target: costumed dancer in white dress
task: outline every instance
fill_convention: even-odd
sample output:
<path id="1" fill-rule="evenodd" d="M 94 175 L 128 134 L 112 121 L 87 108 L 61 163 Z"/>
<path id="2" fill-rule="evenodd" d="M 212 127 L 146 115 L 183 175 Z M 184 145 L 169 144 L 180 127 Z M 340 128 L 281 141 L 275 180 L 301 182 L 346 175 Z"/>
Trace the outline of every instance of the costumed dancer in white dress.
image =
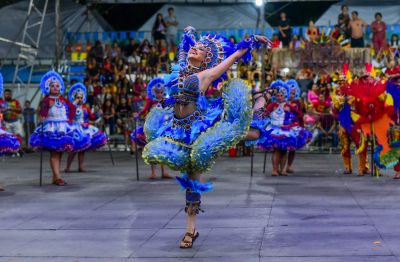
<path id="1" fill-rule="evenodd" d="M 270 118 L 270 123 L 266 129 L 266 136 L 263 143 L 259 145 L 264 149 L 273 151 L 272 160 L 273 167 L 272 176 L 282 175 L 283 176 L 287 175 L 286 167 L 287 155 L 287 151 L 294 151 L 303 147 L 311 138 L 311 133 L 301 126 L 298 120 L 297 120 L 300 113 L 297 107 L 292 105 L 288 100 L 290 92 L 289 86 L 285 82 L 278 80 L 271 84 L 270 89 L 274 90 L 275 93 L 273 98 L 273 102 L 269 103 L 265 110 L 264 115 Z"/>
<path id="2" fill-rule="evenodd" d="M 53 184 L 59 186 L 63 186 L 67 183 L 61 178 L 60 171 L 61 158 L 63 152 L 68 152 L 84 150 L 90 147 L 90 137 L 82 132 L 82 129 L 73 124 L 76 110 L 75 106 L 62 96 L 65 90 L 64 81 L 57 72 L 51 71 L 44 75 L 40 83 L 40 87 L 45 97 L 40 103 L 40 117 L 41 123 L 31 135 L 29 142 L 32 147 L 37 150 L 48 150 L 50 153 L 50 164 L 53 175 Z"/>
<path id="3" fill-rule="evenodd" d="M 2 116 L 2 108 L 0 108 L 0 156 L 4 154 L 15 152 L 18 152 L 20 148 L 20 142 L 18 138 L 18 137 L 11 133 L 6 131 L 2 124 L 3 119 Z M 3 95 L 3 78 L 1 72 L 0 74 L 0 97 L 4 96 Z M 0 184 L 0 191 L 4 191 L 4 189 Z"/>
<path id="4" fill-rule="evenodd" d="M 68 94 L 68 98 L 71 103 L 76 107 L 76 111 L 74 121 L 74 123 L 79 126 L 77 127 L 82 129 L 84 134 L 88 135 L 90 138 L 90 147 L 86 149 L 82 150 L 75 151 L 68 154 L 67 165 L 64 172 L 71 172 L 70 168 L 76 154 L 78 153 L 78 159 L 79 165 L 78 172 L 85 172 L 84 163 L 84 158 L 86 150 L 95 150 L 102 147 L 106 144 L 108 139 L 106 135 L 96 127 L 90 124 L 89 125 L 89 120 L 93 121 L 99 118 L 101 115 L 92 113 L 90 109 L 86 104 L 87 96 L 87 90 L 85 86 L 81 83 L 77 83 L 70 87 Z"/>
<path id="5" fill-rule="evenodd" d="M 251 59 L 251 51 L 258 42 L 267 43 L 267 39 L 262 36 L 252 36 L 235 46 L 226 38 L 219 36 L 206 35 L 195 41 L 194 28 L 188 27 L 180 45 L 178 68 L 174 68 L 167 85 L 167 89 L 171 98 L 163 104 L 171 108 L 172 119 L 166 123 L 154 134 L 146 133 L 146 137 L 157 137 L 145 146 L 143 153 L 144 160 L 149 164 L 164 164 L 183 173 L 183 177 L 176 177 L 186 193 L 187 231 L 180 244 L 180 248 L 191 248 L 199 234 L 195 227 L 197 214 L 201 211 L 201 194 L 211 190 L 211 184 L 201 182 L 201 174 L 210 168 L 217 157 L 233 146 L 247 134 L 252 118 L 252 112 L 249 87 L 239 80 L 232 80 L 224 87 L 222 97 L 213 101 L 206 99 L 205 94 L 210 85 L 217 86 L 218 82 L 222 81 L 228 69 L 239 59 Z M 146 121 L 154 121 L 153 117 L 148 116 Z"/>
<path id="6" fill-rule="evenodd" d="M 165 88 L 165 82 L 163 78 L 159 77 L 153 79 L 148 83 L 147 88 L 147 96 L 146 103 L 142 110 L 138 113 L 134 113 L 134 117 L 141 117 L 147 120 L 147 116 L 150 114 L 149 121 L 146 121 L 144 125 L 137 126 L 135 130 L 133 130 L 130 136 L 132 143 L 132 148 L 139 146 L 144 147 L 145 145 L 156 137 L 146 137 L 145 133 L 145 129 L 147 129 L 147 134 L 155 134 L 165 123 L 171 119 L 171 110 L 166 110 L 162 109 L 161 103 L 167 96 Z M 164 165 L 161 165 L 161 170 L 162 178 L 171 179 L 169 178 L 173 178 L 168 174 Z M 152 164 L 151 167 L 151 175 L 149 179 L 156 179 L 156 165 Z M 157 121 L 150 121 L 155 119 Z M 153 115 L 158 115 L 156 117 Z"/>

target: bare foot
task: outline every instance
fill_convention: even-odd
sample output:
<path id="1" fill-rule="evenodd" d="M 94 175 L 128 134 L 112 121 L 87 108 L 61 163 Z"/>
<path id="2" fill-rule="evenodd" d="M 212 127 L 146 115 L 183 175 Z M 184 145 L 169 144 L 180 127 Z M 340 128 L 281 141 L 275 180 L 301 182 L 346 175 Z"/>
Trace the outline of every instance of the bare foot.
<path id="1" fill-rule="evenodd" d="M 287 176 L 287 172 L 282 172 L 278 174 L 281 176 Z"/>
<path id="2" fill-rule="evenodd" d="M 279 176 L 279 173 L 277 171 L 273 171 L 271 175 L 272 176 Z"/>
<path id="3" fill-rule="evenodd" d="M 157 179 L 156 178 L 156 174 L 154 173 L 153 172 L 149 178 L 151 180 Z"/>
<path id="4" fill-rule="evenodd" d="M 5 190 L 1 185 L 0 188 L 0 192 L 5 191 Z"/>

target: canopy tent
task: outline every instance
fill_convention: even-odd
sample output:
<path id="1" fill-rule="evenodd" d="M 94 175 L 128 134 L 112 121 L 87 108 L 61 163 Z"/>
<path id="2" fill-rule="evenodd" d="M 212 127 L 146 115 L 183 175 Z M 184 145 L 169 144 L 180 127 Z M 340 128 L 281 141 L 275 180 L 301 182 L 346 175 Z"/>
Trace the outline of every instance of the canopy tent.
<path id="1" fill-rule="evenodd" d="M 183 30 L 186 26 L 190 25 L 201 31 L 212 30 L 239 29 L 237 28 L 256 28 L 257 24 L 258 12 L 254 4 L 217 5 L 198 4 L 182 5 L 175 4 L 173 5 L 169 4 L 162 7 L 162 8 L 143 24 L 139 31 L 151 31 L 154 22 L 158 13 L 165 15 L 167 15 L 167 10 L 169 7 L 173 7 L 179 23 L 178 28 L 179 30 Z M 270 27 L 267 23 L 265 27 Z"/>
<path id="2" fill-rule="evenodd" d="M 66 32 L 81 32 L 92 31 L 101 32 L 114 30 L 97 12 L 89 10 L 86 7 L 76 3 L 72 0 L 62 0 L 60 8 L 60 19 L 62 36 L 66 36 Z M 14 4 L 6 6 L 0 9 L 0 36 L 10 40 L 20 42 L 22 37 L 23 26 L 24 22 L 27 18 L 27 13 L 29 1 L 21 1 Z M 54 1 L 49 1 L 43 26 L 38 54 L 38 58 L 53 58 L 55 51 L 55 14 Z M 0 58 L 7 59 L 14 59 L 18 57 L 19 47 L 13 44 L 0 41 Z M 36 13 L 32 13 L 32 20 L 38 15 Z"/>
<path id="3" fill-rule="evenodd" d="M 374 14 L 378 12 L 382 13 L 383 17 L 383 21 L 387 24 L 400 24 L 400 1 L 396 0 L 382 0 L 378 1 L 374 0 L 348 0 L 346 1 L 342 1 L 338 3 L 333 5 L 317 20 L 316 25 L 319 26 L 328 26 L 337 24 L 338 15 L 340 14 L 341 10 L 341 5 L 345 4 L 349 6 L 349 12 L 356 11 L 358 12 L 360 18 L 370 24 L 374 21 Z"/>

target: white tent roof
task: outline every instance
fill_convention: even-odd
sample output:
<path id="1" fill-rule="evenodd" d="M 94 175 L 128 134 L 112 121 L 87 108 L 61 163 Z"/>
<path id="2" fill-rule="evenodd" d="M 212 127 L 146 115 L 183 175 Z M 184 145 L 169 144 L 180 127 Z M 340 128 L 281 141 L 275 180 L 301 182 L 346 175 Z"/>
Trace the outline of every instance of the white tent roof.
<path id="1" fill-rule="evenodd" d="M 344 1 L 333 5 L 317 20 L 316 25 L 319 26 L 326 26 L 333 25 L 337 24 L 338 15 L 340 14 L 341 10 L 341 5 L 345 4 L 349 6 L 349 13 L 351 14 L 352 11 L 356 11 L 359 13 L 359 17 L 365 21 L 370 25 L 374 20 L 374 14 L 378 12 L 382 13 L 383 17 L 383 21 L 387 24 L 400 24 L 400 1 L 390 1 L 383 0 L 377 1 L 361 0 L 363 1 L 355 0 L 351 0 L 347 1 Z"/>
<path id="2" fill-rule="evenodd" d="M 254 4 L 217 5 L 208 5 L 204 4 L 198 5 L 165 5 L 148 20 L 145 23 L 138 31 L 151 31 L 153 24 L 158 13 L 162 13 L 165 17 L 168 14 L 167 10 L 169 7 L 173 7 L 179 24 L 177 29 L 182 30 L 187 26 L 190 25 L 194 27 L 198 30 L 219 30 L 245 28 L 255 28 L 257 24 L 257 10 Z"/>
<path id="3" fill-rule="evenodd" d="M 89 15 L 86 14 L 87 10 L 85 6 L 77 4 L 72 0 L 62 0 L 60 8 L 61 12 L 60 17 L 62 36 L 67 32 L 101 32 L 113 29 L 107 23 L 97 13 L 89 11 Z M 0 36 L 13 41 L 21 41 L 23 24 L 27 16 L 27 13 L 29 1 L 21 1 L 14 4 L 6 6 L 0 9 Z M 49 1 L 47 12 L 44 22 L 42 32 L 39 48 L 38 58 L 50 58 L 54 57 L 55 49 L 55 16 L 54 1 Z M 0 41 L 0 58 L 7 59 L 14 59 L 17 57 L 19 49 L 16 45 L 7 43 Z M 32 16 L 37 17 L 37 13 L 33 13 Z"/>

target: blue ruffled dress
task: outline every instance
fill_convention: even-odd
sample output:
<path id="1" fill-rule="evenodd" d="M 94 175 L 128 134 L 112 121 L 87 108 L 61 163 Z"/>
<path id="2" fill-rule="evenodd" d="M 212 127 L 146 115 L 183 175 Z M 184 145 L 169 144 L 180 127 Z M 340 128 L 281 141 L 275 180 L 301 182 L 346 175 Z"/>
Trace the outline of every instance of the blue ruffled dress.
<path id="1" fill-rule="evenodd" d="M 310 139 L 312 135 L 309 131 L 293 122 L 296 118 L 294 114 L 290 112 L 286 112 L 283 108 L 285 103 L 280 103 L 279 105 L 270 115 L 271 122 L 266 128 L 266 135 L 263 143 L 259 144 L 262 149 L 267 150 L 290 150 L 292 151 L 297 150 L 305 146 Z"/>
<path id="2" fill-rule="evenodd" d="M 99 148 L 100 148 L 106 144 L 108 139 L 104 132 L 101 131 L 96 127 L 90 124 L 89 123 L 89 112 L 82 106 L 77 106 L 76 111 L 75 119 L 75 123 L 78 124 L 77 128 L 82 130 L 83 134 L 89 136 L 90 140 L 90 146 L 87 148 L 79 149 L 75 144 L 75 148 L 74 151 L 91 150 L 95 150 Z"/>
<path id="3" fill-rule="evenodd" d="M 20 143 L 17 137 L 13 134 L 4 130 L 1 125 L 1 121 L 0 123 L 0 154 L 2 154 L 14 152 L 18 151 L 20 148 Z"/>
<path id="4" fill-rule="evenodd" d="M 55 99 L 54 104 L 48 108 L 48 112 L 44 119 L 43 123 L 39 125 L 30 137 L 29 144 L 35 149 L 41 149 L 60 152 L 72 152 L 86 150 L 90 147 L 90 137 L 82 131 L 81 127 L 77 125 L 69 123 L 68 114 L 70 108 L 67 101 L 61 97 Z"/>

